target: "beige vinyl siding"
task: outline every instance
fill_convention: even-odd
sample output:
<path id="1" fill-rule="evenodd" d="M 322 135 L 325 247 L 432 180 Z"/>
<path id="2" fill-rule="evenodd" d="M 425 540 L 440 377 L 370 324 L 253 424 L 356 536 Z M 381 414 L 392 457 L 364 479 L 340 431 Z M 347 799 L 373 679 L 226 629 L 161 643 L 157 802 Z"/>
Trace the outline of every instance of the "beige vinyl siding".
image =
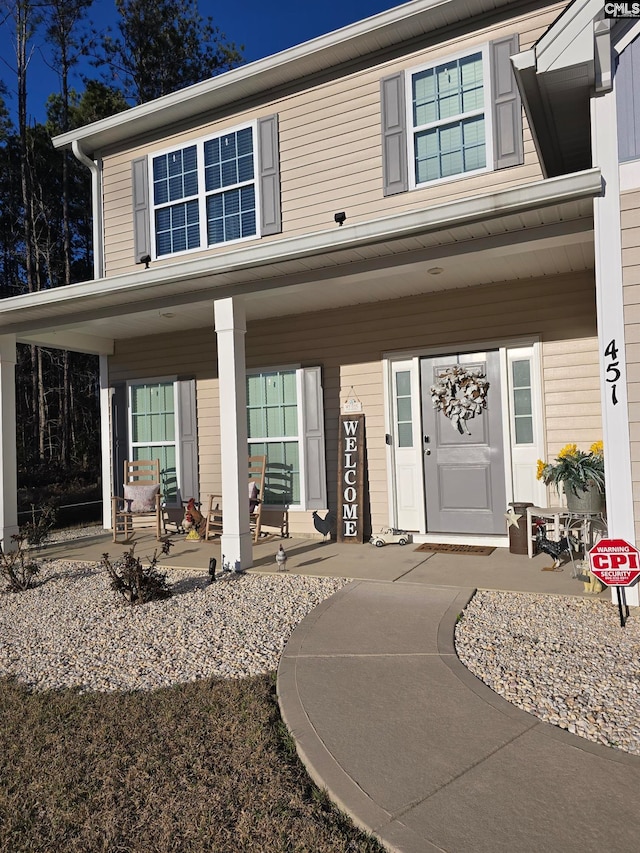
<path id="1" fill-rule="evenodd" d="M 543 343 L 543 375 L 547 448 L 547 458 L 554 457 L 566 443 L 575 443 L 585 451 L 595 441 L 602 438 L 599 365 L 597 341 L 595 337 L 548 341 Z"/>
<path id="2" fill-rule="evenodd" d="M 485 343 L 500 343 L 527 336 L 539 336 L 542 342 L 543 376 L 546 411 L 547 448 L 549 456 L 571 440 L 585 446 L 601 437 L 601 430 L 593 278 L 582 274 L 451 291 L 249 323 L 246 338 L 247 368 L 264 368 L 289 365 L 322 366 L 325 415 L 328 502 L 331 508 L 337 507 L 337 427 L 341 403 L 353 394 L 362 402 L 365 420 L 371 517 L 374 531 L 389 523 L 386 443 L 385 438 L 383 356 L 388 353 L 443 348 L 473 349 Z M 201 498 L 220 491 L 220 466 L 218 388 L 214 331 L 203 329 L 181 334 L 119 342 L 110 363 L 110 381 L 178 375 L 196 377 Z M 290 533 L 300 535 L 313 534 L 311 512 L 290 513 Z M 570 311 L 558 311 L 558 304 L 572 306 Z"/>
<path id="3" fill-rule="evenodd" d="M 382 193 L 382 175 L 380 109 L 380 79 L 390 74 L 415 67 L 479 45 L 518 31 L 521 51 L 529 48 L 551 23 L 565 4 L 557 4 L 549 9 L 519 17 L 438 45 L 409 51 L 404 55 L 310 87 L 178 133 L 138 143 L 124 151 L 103 152 L 104 176 L 104 224 L 106 239 L 106 275 L 116 275 L 134 270 L 130 174 L 132 160 L 149 153 L 184 144 L 199 137 L 227 131 L 237 125 L 276 112 L 279 117 L 283 233 L 262 240 L 280 239 L 334 228 L 333 213 L 344 210 L 350 225 L 413 210 L 541 179 L 542 175 L 528 127 L 524 127 L 525 163 L 521 166 L 454 180 L 385 198 Z M 226 251 L 224 246 L 187 254 L 191 257 Z M 169 258 L 158 263 L 172 263 Z"/>
<path id="4" fill-rule="evenodd" d="M 621 215 L 622 263 L 626 354 L 627 368 L 627 382 L 633 498 L 636 540 L 640 540 L 640 190 L 621 193 Z"/>
<path id="5" fill-rule="evenodd" d="M 217 371 L 217 354 L 212 312 L 211 329 L 197 329 L 184 334 L 131 339 L 118 342 L 115 355 L 109 359 L 109 378 L 111 383 L 125 381 L 145 381 L 165 378 L 196 377 L 198 443 L 199 447 L 199 482 L 201 500 L 209 493 L 220 490 L 219 413 Z M 215 447 L 215 453 L 210 450 Z"/>

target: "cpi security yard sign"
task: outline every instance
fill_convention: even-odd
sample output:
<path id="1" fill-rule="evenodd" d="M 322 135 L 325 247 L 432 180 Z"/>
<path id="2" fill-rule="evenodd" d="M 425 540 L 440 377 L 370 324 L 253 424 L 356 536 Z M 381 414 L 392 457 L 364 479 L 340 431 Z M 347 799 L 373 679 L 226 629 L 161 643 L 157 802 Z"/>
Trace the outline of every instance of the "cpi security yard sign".
<path id="1" fill-rule="evenodd" d="M 590 571 L 604 584 L 610 586 L 621 586 L 626 587 L 632 585 L 640 575 L 640 567 L 639 552 L 637 548 L 621 539 L 601 539 L 589 552 Z"/>

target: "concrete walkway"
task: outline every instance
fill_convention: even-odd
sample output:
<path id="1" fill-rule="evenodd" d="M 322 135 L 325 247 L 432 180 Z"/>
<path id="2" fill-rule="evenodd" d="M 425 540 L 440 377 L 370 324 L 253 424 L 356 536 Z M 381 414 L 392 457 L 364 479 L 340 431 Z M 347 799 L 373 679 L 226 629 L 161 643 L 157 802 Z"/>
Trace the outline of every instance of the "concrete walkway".
<path id="1" fill-rule="evenodd" d="M 290 573 L 355 578 L 354 582 L 316 608 L 295 630 L 285 650 L 278 672 L 278 692 L 282 713 L 312 778 L 362 827 L 375 833 L 390 850 L 417 853 L 634 853 L 640 849 L 640 758 L 592 743 L 547 724 L 507 703 L 474 677 L 458 662 L 453 645 L 454 623 L 476 588 L 581 596 L 584 584 L 572 577 L 570 565 L 561 572 L 542 571 L 551 563 L 545 554 L 530 560 L 499 548 L 487 557 L 418 552 L 414 546 L 380 548 L 286 539 Z M 96 560 L 106 551 L 118 556 L 125 548 L 104 536 L 46 546 L 42 557 Z M 205 573 L 212 555 L 219 561 L 219 544 L 176 540 L 176 546 L 162 564 Z M 254 546 L 254 572 L 272 572 L 279 538 Z M 147 535 L 139 538 L 136 554 L 151 554 L 157 543 Z M 610 602 L 609 591 L 600 596 Z"/>
<path id="2" fill-rule="evenodd" d="M 541 721 L 501 699 L 465 669 L 455 655 L 453 636 L 455 621 L 475 590 L 471 587 L 435 586 L 405 576 L 402 582 L 356 581 L 322 604 L 298 626 L 287 646 L 278 671 L 278 693 L 282 714 L 311 776 L 358 825 L 376 834 L 389 849 L 406 853 L 501 853 L 635 853 L 640 847 L 640 758 L 586 741 Z"/>

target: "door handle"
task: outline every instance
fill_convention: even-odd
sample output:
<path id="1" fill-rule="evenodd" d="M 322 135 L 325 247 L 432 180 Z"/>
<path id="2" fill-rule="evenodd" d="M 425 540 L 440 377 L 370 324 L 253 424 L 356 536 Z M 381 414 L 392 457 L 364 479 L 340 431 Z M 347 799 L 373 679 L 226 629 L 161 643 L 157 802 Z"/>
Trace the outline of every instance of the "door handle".
<path id="1" fill-rule="evenodd" d="M 429 449 L 425 449 L 424 453 L 426 454 L 424 455 L 431 455 L 431 450 Z"/>

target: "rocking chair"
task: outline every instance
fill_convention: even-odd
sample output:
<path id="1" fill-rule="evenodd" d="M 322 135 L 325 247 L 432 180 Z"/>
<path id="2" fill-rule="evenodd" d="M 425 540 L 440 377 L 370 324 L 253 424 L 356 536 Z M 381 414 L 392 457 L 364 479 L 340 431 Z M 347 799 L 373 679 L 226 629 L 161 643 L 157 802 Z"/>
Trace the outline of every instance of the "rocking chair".
<path id="1" fill-rule="evenodd" d="M 134 522 L 147 520 L 155 523 L 156 540 L 160 540 L 162 536 L 162 527 L 160 463 L 159 459 L 153 460 L 133 460 L 124 462 L 123 496 L 112 496 L 112 515 L 113 541 L 117 542 L 119 536 L 123 536 L 125 541 L 130 541 L 134 530 Z M 136 523 L 135 527 L 142 526 Z"/>
<path id="2" fill-rule="evenodd" d="M 264 494 L 266 471 L 266 455 L 250 456 L 248 463 L 248 492 L 250 519 L 250 525 L 253 535 L 253 542 L 256 543 L 260 537 L 261 529 L 262 498 Z M 223 530 L 222 497 L 218 495 L 210 495 L 208 507 L 206 515 L 205 540 L 222 534 Z"/>

